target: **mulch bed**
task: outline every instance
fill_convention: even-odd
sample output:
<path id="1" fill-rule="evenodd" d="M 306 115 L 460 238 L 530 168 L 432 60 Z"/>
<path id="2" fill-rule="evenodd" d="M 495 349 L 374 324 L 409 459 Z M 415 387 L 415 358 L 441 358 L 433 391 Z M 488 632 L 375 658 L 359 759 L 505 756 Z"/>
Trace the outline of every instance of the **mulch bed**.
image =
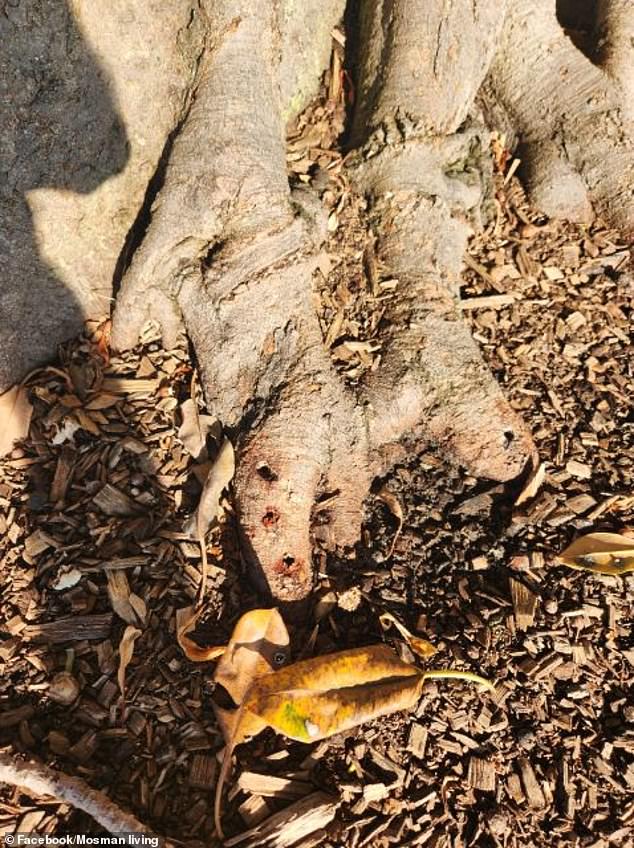
<path id="1" fill-rule="evenodd" d="M 225 819 L 228 834 L 239 834 L 292 803 L 327 809 L 326 826 L 301 838 L 297 845 L 455 848 L 513 846 L 627 846 L 634 840 L 634 698 L 633 579 L 588 574 L 553 565 L 553 556 L 582 532 L 634 530 L 634 373 L 630 335 L 634 291 L 627 247 L 599 222 L 589 229 L 544 219 L 531 209 L 498 148 L 494 220 L 471 242 L 464 279 L 465 316 L 508 397 L 532 428 L 546 475 L 534 496 L 518 504 L 523 482 L 505 486 L 474 479 L 446 463 L 432 446 L 381 482 L 401 504 L 405 522 L 391 552 L 397 525 L 389 497 L 370 496 L 364 536 L 353 558 L 316 550 L 320 578 L 311 619 L 291 628 L 296 657 L 309 644 L 315 654 L 383 640 L 378 614 L 386 610 L 441 648 L 433 666 L 471 669 L 498 682 L 493 696 L 462 684 L 429 683 L 417 710 L 373 722 L 343 736 L 309 748 L 266 733 L 239 749 Z M 115 358 L 107 349 L 108 323 L 94 324 L 61 351 L 59 361 L 28 378 L 34 413 L 30 439 L 0 463 L 0 556 L 3 592 L 0 613 L 0 747 L 40 759 L 103 789 L 157 831 L 189 844 L 211 843 L 212 800 L 222 739 L 209 705 L 211 666 L 188 663 L 176 643 L 174 611 L 193 602 L 200 579 L 200 550 L 186 525 L 198 502 L 204 472 L 179 439 L 180 408 L 191 397 L 203 407 L 188 350 L 164 351 L 151 327 L 136 351 Z M 380 368 L 381 334 L 399 284 L 375 270 L 361 202 L 348 187 L 335 141 L 342 125 L 341 91 L 327 78 L 324 96 L 296 128 L 289 145 L 289 167 L 298 181 L 318 183 L 331 218 L 327 260 L 317 284 L 325 339 L 338 366 L 352 384 L 368 369 Z M 197 631 L 212 644 L 226 640 L 239 613 L 259 604 L 240 558 L 229 502 L 225 504 L 226 520 L 208 536 L 210 567 L 205 624 Z M 64 805 L 4 789 L 0 803 L 0 832 L 95 832 L 94 823 Z M 125 700 L 117 682 L 119 644 L 128 625 L 141 630 L 125 678 Z M 236 845 L 289 844 L 279 827 L 269 838 L 257 832 Z M 71 674 L 79 692 L 70 705 L 63 702 L 68 690 L 52 684 L 61 671 Z"/>

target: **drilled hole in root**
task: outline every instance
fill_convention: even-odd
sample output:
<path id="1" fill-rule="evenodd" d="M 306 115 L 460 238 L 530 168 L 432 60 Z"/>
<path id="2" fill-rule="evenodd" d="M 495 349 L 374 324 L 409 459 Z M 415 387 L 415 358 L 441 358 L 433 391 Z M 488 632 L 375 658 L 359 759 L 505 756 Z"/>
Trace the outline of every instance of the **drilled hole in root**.
<path id="1" fill-rule="evenodd" d="M 280 514 L 278 510 L 274 507 L 267 507 L 266 511 L 262 518 L 262 523 L 265 528 L 272 528 L 276 526 L 280 518 Z"/>
<path id="2" fill-rule="evenodd" d="M 504 449 L 508 449 L 514 440 L 516 436 L 512 430 L 507 430 L 503 432 L 504 442 Z"/>
<path id="3" fill-rule="evenodd" d="M 268 464 L 263 462 L 258 465 L 256 470 L 259 476 L 264 480 L 268 482 L 275 482 L 278 478 L 274 471 L 270 467 Z"/>
<path id="4" fill-rule="evenodd" d="M 273 571 L 284 578 L 293 577 L 300 573 L 305 567 L 304 561 L 301 559 L 296 559 L 293 555 L 285 554 L 274 563 L 273 567 Z"/>

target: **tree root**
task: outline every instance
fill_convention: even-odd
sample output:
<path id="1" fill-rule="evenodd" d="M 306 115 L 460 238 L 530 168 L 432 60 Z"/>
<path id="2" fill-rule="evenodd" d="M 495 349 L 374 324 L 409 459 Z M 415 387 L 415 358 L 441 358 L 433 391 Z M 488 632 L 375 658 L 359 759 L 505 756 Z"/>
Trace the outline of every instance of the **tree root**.
<path id="1" fill-rule="evenodd" d="M 124 811 L 108 798 L 106 794 L 89 786 L 83 779 L 66 775 L 41 764 L 30 762 L 20 762 L 6 754 L 0 754 L 0 782 L 20 788 L 35 795 L 52 797 L 86 813 L 102 827 L 111 833 L 122 832 L 140 833 L 150 836 L 156 835 L 131 814 Z"/>
<path id="2" fill-rule="evenodd" d="M 597 66 L 574 45 L 557 21 L 555 0 L 518 0 L 510 4 L 500 46 L 484 88 L 486 102 L 505 109 L 521 140 L 521 151 L 527 187 L 535 205 L 547 214 L 588 224 L 595 211 L 629 237 L 634 234 L 634 141 L 631 104 L 634 93 L 631 36 L 634 29 L 634 7 L 626 0 L 605 0 L 601 4 L 600 30 L 604 35 L 596 60 L 604 65 Z"/>
<path id="3" fill-rule="evenodd" d="M 368 92 L 355 130 L 362 148 L 352 165 L 351 178 L 369 198 L 381 261 L 399 281 L 401 300 L 390 317 L 393 330 L 382 366 L 353 393 L 337 375 L 324 347 L 312 297 L 312 277 L 327 230 L 320 202 L 304 193 L 291 194 L 285 174 L 283 132 L 277 80 L 280 41 L 274 3 L 221 0 L 213 4 L 213 30 L 221 34 L 209 51 L 182 135 L 177 138 L 146 237 L 127 272 L 114 316 L 113 341 L 118 348 L 133 344 L 146 317 L 159 319 L 168 345 L 183 321 L 197 354 L 208 408 L 236 433 L 238 453 L 235 492 L 245 554 L 261 584 L 279 603 L 305 599 L 313 584 L 310 526 L 315 503 L 327 495 L 330 513 L 330 538 L 339 546 L 353 545 L 359 533 L 363 499 L 374 477 L 386 473 L 394 461 L 431 438 L 473 474 L 506 481 L 519 474 L 534 449 L 529 435 L 504 399 L 461 318 L 459 300 L 461 260 L 470 228 L 477 225 L 483 187 L 475 174 L 485 160 L 477 131 L 454 132 L 467 114 L 477 83 L 458 104 L 453 97 L 456 67 L 479 82 L 493 53 L 498 5 L 491 0 L 474 0 L 469 39 L 459 38 L 462 13 L 442 13 L 445 3 L 434 3 L 442 39 L 436 64 L 439 96 L 431 125 L 420 84 L 402 79 L 399 67 L 413 73 L 416 41 L 426 33 L 428 0 L 392 2 L 394 19 L 386 37 L 390 68 L 384 76 L 370 54 L 362 69 L 361 90 Z M 375 2 L 367 2 L 363 13 L 372 18 Z M 481 36 L 487 29 L 487 49 L 482 51 Z"/>

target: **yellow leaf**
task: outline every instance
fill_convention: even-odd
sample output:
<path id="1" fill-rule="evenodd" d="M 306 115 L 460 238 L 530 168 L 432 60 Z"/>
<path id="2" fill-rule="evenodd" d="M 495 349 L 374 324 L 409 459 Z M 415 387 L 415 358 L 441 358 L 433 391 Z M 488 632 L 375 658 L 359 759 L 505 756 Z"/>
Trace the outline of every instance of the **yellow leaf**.
<path id="1" fill-rule="evenodd" d="M 290 738 L 305 742 L 320 740 L 349 729 L 372 719 L 410 708 L 417 703 L 425 680 L 429 678 L 458 678 L 492 687 L 489 682 L 469 672 L 446 670 L 424 672 L 402 660 L 386 645 L 375 645 L 314 658 L 290 665 L 284 669 L 261 677 L 253 684 L 244 703 L 244 709 L 249 713 L 259 717 L 270 727 Z"/>
<path id="2" fill-rule="evenodd" d="M 561 553 L 556 557 L 556 561 L 575 569 L 610 575 L 623 575 L 634 571 L 634 539 L 620 534 L 597 532 L 578 538 Z"/>
<path id="3" fill-rule="evenodd" d="M 12 450 L 14 443 L 28 436 L 30 423 L 33 410 L 26 389 L 22 386 L 14 386 L 0 395 L 0 457 L 4 456 Z"/>
<path id="4" fill-rule="evenodd" d="M 262 677 L 254 684 L 245 703 L 246 710 L 261 717 L 267 725 L 286 736 L 299 741 L 310 742 L 325 738 L 349 729 L 374 718 L 411 707 L 417 702 L 424 679 L 423 672 L 402 660 L 386 645 L 377 645 L 314 658 L 293 664 L 282 670 Z"/>
<path id="5" fill-rule="evenodd" d="M 385 630 L 391 624 L 398 630 L 414 653 L 425 659 L 435 654 L 437 650 L 433 644 L 426 640 L 411 633 L 401 622 L 388 612 L 380 614 L 380 621 Z"/>
<path id="6" fill-rule="evenodd" d="M 218 835 L 223 838 L 220 818 L 223 787 L 229 772 L 234 747 L 269 726 L 289 738 L 304 742 L 313 742 L 353 728 L 364 722 L 415 706 L 427 678 L 447 678 L 462 679 L 492 687 L 486 680 L 469 672 L 432 670 L 425 672 L 401 660 L 387 645 L 374 645 L 309 659 L 274 670 L 277 662 L 282 661 L 288 642 L 288 633 L 277 610 L 254 610 L 241 618 L 218 665 L 214 679 L 226 688 L 238 706 L 236 710 L 216 707 L 216 713 L 227 742 L 222 766 L 216 789 L 214 815 Z"/>

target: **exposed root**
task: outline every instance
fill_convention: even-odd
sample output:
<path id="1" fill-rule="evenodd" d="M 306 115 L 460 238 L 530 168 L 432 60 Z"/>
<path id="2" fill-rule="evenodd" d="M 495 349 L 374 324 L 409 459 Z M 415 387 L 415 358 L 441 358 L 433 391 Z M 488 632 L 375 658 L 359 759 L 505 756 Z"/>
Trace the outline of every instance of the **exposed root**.
<path id="1" fill-rule="evenodd" d="M 485 86 L 486 100 L 504 108 L 521 139 L 527 186 L 534 203 L 549 215 L 587 223 L 591 208 L 627 235 L 634 234 L 634 140 L 631 117 L 632 87 L 632 48 L 628 38 L 634 28 L 632 4 L 609 0 L 602 4 L 606 40 L 598 58 L 606 68 L 598 67 L 574 45 L 557 21 L 555 0 L 518 0 L 510 4 L 500 46 Z"/>
<path id="2" fill-rule="evenodd" d="M 533 449 L 531 439 L 503 398 L 459 315 L 460 266 L 469 231 L 479 223 L 483 173 L 489 169 L 478 130 L 455 131 L 467 113 L 476 87 L 453 99 L 456 68 L 478 84 L 493 51 L 499 10 L 493 0 L 473 0 L 464 40 L 461 4 L 446 14 L 444 2 L 431 4 L 439 26 L 433 36 L 436 108 L 431 122 L 413 63 L 427 24 L 428 2 L 407 0 L 394 4 L 393 22 L 385 34 L 389 68 L 376 68 L 374 52 L 364 62 L 360 90 L 369 92 L 355 125 L 373 131 L 352 166 L 351 177 L 367 199 L 378 259 L 386 271 L 400 282 L 389 314 L 391 330 L 377 374 L 369 368 L 353 389 L 335 371 L 325 347 L 313 300 L 313 276 L 326 235 L 325 216 L 319 200 L 290 192 L 285 172 L 281 111 L 277 83 L 279 54 L 274 3 L 217 0 L 212 25 L 224 34 L 206 58 L 196 97 L 180 137 L 176 141 L 148 232 L 125 278 L 114 321 L 113 342 L 120 347 L 131 344 L 148 314 L 159 319 L 169 342 L 183 320 L 198 356 L 208 408 L 229 428 L 236 428 L 238 453 L 235 488 L 245 554 L 262 586 L 279 602 L 298 602 L 310 592 L 313 581 L 310 523 L 316 501 L 329 496 L 331 543 L 351 546 L 359 535 L 362 502 L 374 476 L 385 473 L 403 451 L 431 438 L 475 474 L 505 481 L 520 473 Z M 375 3 L 367 2 L 364 14 L 372 18 Z M 486 32 L 486 51 L 479 38 Z"/>

